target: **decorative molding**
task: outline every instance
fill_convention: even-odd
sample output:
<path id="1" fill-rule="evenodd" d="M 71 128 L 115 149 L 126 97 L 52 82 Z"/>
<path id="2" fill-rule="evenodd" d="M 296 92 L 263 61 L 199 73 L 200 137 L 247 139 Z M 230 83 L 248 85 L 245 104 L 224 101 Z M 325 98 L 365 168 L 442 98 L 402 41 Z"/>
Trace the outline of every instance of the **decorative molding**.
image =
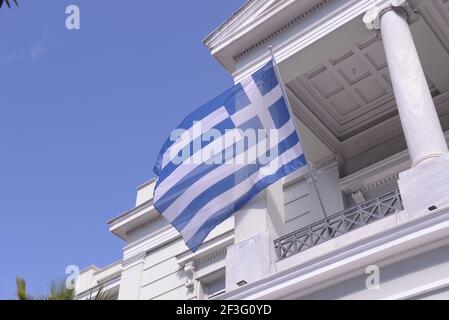
<path id="1" fill-rule="evenodd" d="M 196 266 L 200 267 L 202 265 L 212 260 L 213 260 L 225 257 L 227 253 L 227 248 L 223 248 L 223 249 L 213 252 L 210 254 L 204 257 L 197 260 L 196 262 Z"/>
<path id="2" fill-rule="evenodd" d="M 289 58 L 319 40 L 362 14 L 371 8 L 376 5 L 382 4 L 386 0 L 348 0 L 342 5 L 335 9 L 332 13 L 321 16 L 316 19 L 318 20 L 313 26 L 313 28 L 306 28 L 297 32 L 294 37 L 282 43 L 276 45 L 276 60 L 278 64 Z M 267 54 L 263 54 L 253 59 L 247 64 L 236 70 L 232 70 L 221 59 L 222 63 L 232 72 L 236 83 L 245 77 L 258 69 L 271 59 L 267 51 Z"/>
<path id="3" fill-rule="evenodd" d="M 366 198 L 361 189 L 357 190 L 358 191 L 353 192 L 351 196 L 355 204 L 358 205 L 362 203 L 366 202 L 367 199 Z"/>
<path id="4" fill-rule="evenodd" d="M 173 227 L 170 225 L 158 234 L 156 235 L 150 235 L 146 237 L 138 242 L 139 243 L 146 248 L 145 251 L 148 254 L 152 252 L 181 238 L 180 233 Z M 128 249 L 136 246 L 136 242 L 131 244 L 124 248 Z"/>
<path id="5" fill-rule="evenodd" d="M 440 280 L 436 281 L 423 285 L 414 288 L 400 293 L 383 298 L 382 300 L 411 300 L 430 293 L 449 288 L 449 278 L 445 278 Z"/>
<path id="6" fill-rule="evenodd" d="M 407 169 L 410 165 L 408 164 L 409 158 L 407 149 L 390 157 L 365 168 L 349 176 L 340 179 L 340 188 L 345 194 L 349 195 L 358 190 L 365 192 L 394 179 L 402 171 Z"/>
<path id="7" fill-rule="evenodd" d="M 341 179 L 340 180 L 340 188 L 346 195 L 350 195 L 355 191 L 359 190 L 365 193 L 382 185 L 399 179 L 399 173 L 406 170 L 411 167 L 408 150 L 404 150 L 394 155 L 389 157 Z M 449 130 L 444 133 L 447 142 L 449 145 Z"/>
<path id="8" fill-rule="evenodd" d="M 309 163 L 313 171 L 313 175 L 317 180 L 319 177 L 319 175 L 328 170 L 339 166 L 340 161 L 338 156 L 334 154 L 334 156 L 326 158 L 318 162 L 314 163 Z M 284 187 L 286 187 L 299 181 L 305 179 L 310 183 L 312 182 L 311 177 L 312 179 L 312 173 L 307 166 L 304 167 L 289 175 L 283 179 L 283 183 Z"/>
<path id="9" fill-rule="evenodd" d="M 196 253 L 187 252 L 186 254 L 182 254 L 178 256 L 178 263 L 180 266 L 184 266 L 188 263 L 193 262 L 198 269 L 203 265 L 208 262 L 212 260 L 226 255 L 227 248 L 234 242 L 234 234 L 232 230 L 223 234 L 213 241 L 209 242 L 206 242 L 204 247 L 200 248 Z"/>
<path id="10" fill-rule="evenodd" d="M 121 267 L 123 260 L 121 260 L 123 259 L 119 260 L 103 267 L 101 269 L 97 268 L 97 269 L 94 273 L 94 275 L 98 275 L 108 270 L 118 266 L 120 265 Z"/>
<path id="11" fill-rule="evenodd" d="M 150 225 L 163 218 L 164 217 L 160 214 L 157 214 L 157 215 L 150 217 L 144 222 L 138 226 L 126 232 L 127 234 L 128 235 L 136 231 L 141 230 Z"/>
<path id="12" fill-rule="evenodd" d="M 127 211 L 108 221 L 107 224 L 110 228 L 114 225 L 118 224 L 119 223 L 133 215 L 137 212 L 152 206 L 153 204 L 153 200 L 151 199 Z"/>
<path id="13" fill-rule="evenodd" d="M 121 273 L 119 274 L 115 274 L 111 276 L 104 279 L 99 280 L 96 285 L 88 289 L 76 294 L 75 300 L 81 300 L 88 297 L 89 296 L 97 291 L 101 288 L 104 290 L 108 290 L 112 287 L 118 287 L 120 284 L 121 277 Z"/>
<path id="14" fill-rule="evenodd" d="M 201 249 L 196 253 L 191 253 L 186 256 L 182 258 L 178 258 L 178 263 L 184 270 L 186 274 L 186 278 L 185 287 L 190 290 L 194 290 L 197 292 L 199 286 L 199 282 L 197 279 L 197 271 L 201 273 L 203 267 L 206 263 L 223 258 L 223 260 L 226 256 L 228 246 L 233 243 L 234 236 L 232 235 L 225 236 L 211 244 L 206 248 Z"/>
<path id="15" fill-rule="evenodd" d="M 140 190 L 156 182 L 157 178 L 153 178 L 151 179 L 137 187 L 137 188 L 135 189 Z"/>
<path id="16" fill-rule="evenodd" d="M 399 178 L 399 173 L 397 173 L 387 176 L 384 177 L 372 183 L 368 184 L 360 189 L 361 192 L 366 192 L 374 189 L 389 182 L 393 181 L 397 181 Z"/>
<path id="17" fill-rule="evenodd" d="M 122 266 L 123 270 L 125 270 L 134 266 L 141 263 L 144 263 L 144 259 L 146 258 L 147 254 L 146 252 L 141 252 L 137 254 L 122 261 Z"/>
<path id="18" fill-rule="evenodd" d="M 363 21 L 369 30 L 380 30 L 380 22 L 382 15 L 389 11 L 394 10 L 398 10 L 404 13 L 407 18 L 409 23 L 416 22 L 419 17 L 411 7 L 407 0 L 390 0 L 378 6 L 376 6 L 367 11 L 363 18 Z"/>
<path id="19" fill-rule="evenodd" d="M 102 270 L 98 267 L 94 265 L 90 265 L 92 266 L 89 266 L 81 270 L 80 273 L 81 274 L 88 272 L 92 270 L 95 273 L 99 271 L 100 271 Z"/>
<path id="20" fill-rule="evenodd" d="M 195 271 L 196 269 L 195 264 L 192 260 L 191 262 L 188 262 L 184 267 L 184 271 L 185 271 L 187 276 L 186 279 L 185 287 L 189 289 L 194 289 L 196 280 L 195 277 Z"/>
<path id="21" fill-rule="evenodd" d="M 235 37 L 235 33 L 252 23 L 260 16 L 260 10 L 267 10 L 267 3 L 269 7 L 275 1 L 257 0 L 249 0 L 244 4 L 233 14 L 224 22 L 214 30 L 203 40 L 203 44 L 211 50 L 219 46 L 231 38 Z M 289 1 L 284 0 L 279 2 L 285 3 Z"/>
<path id="22" fill-rule="evenodd" d="M 288 30 L 293 26 L 325 5 L 330 1 L 328 0 L 323 0 L 314 6 L 298 16 L 286 23 L 282 26 L 266 36 L 247 48 L 236 55 L 233 56 L 233 61 L 237 62 L 243 57 L 247 55 L 254 50 L 261 46 L 266 44 L 269 40 Z"/>
<path id="23" fill-rule="evenodd" d="M 117 272 L 109 276 L 102 279 L 97 280 L 97 283 L 101 286 L 105 287 L 110 284 L 113 283 L 119 282 L 121 278 L 121 269 L 120 272 Z"/>

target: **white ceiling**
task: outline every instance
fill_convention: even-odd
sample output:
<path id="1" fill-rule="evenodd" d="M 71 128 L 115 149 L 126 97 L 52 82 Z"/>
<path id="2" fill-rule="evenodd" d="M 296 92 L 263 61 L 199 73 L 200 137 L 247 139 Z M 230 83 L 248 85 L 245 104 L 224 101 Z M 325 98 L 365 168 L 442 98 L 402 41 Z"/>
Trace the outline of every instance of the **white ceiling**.
<path id="1" fill-rule="evenodd" d="M 370 32 L 362 35 L 338 54 L 333 54 L 318 63 L 309 66 L 299 75 L 287 85 L 293 111 L 303 123 L 332 150 L 346 160 L 357 156 L 390 141 L 397 141 L 396 146 L 389 145 L 387 156 L 400 151 L 405 147 L 383 47 L 379 32 Z M 446 71 L 449 64 L 449 0 L 422 0 L 419 7 L 422 17 L 419 22 L 411 26 L 427 78 L 437 109 L 442 120 L 449 115 L 449 102 L 446 98 L 449 94 L 449 75 Z"/>
<path id="2" fill-rule="evenodd" d="M 337 56 L 331 57 L 287 85 L 290 90 L 303 104 L 294 106 L 294 108 L 306 107 L 326 126 L 339 141 L 343 141 L 397 114 L 394 97 L 382 43 L 378 35 L 374 32 L 369 40 L 355 44 L 346 51 Z M 432 90 L 435 91 L 432 82 L 428 80 Z"/>

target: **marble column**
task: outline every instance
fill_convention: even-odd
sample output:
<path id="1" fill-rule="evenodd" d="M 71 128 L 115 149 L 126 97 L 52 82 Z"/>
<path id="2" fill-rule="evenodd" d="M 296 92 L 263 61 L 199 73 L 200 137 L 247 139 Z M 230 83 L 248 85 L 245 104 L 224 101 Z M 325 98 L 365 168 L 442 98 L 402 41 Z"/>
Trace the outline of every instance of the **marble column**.
<path id="1" fill-rule="evenodd" d="M 406 10 L 409 6 L 405 0 L 393 0 L 382 6 L 376 7 L 364 15 L 364 21 L 369 29 L 379 29 L 381 34 L 398 109 L 411 160 L 413 166 L 417 166 L 425 162 L 439 157 L 449 152 L 440 123 L 419 57 L 409 27 L 410 11 Z"/>
<path id="2" fill-rule="evenodd" d="M 406 0 L 390 0 L 366 13 L 363 20 L 368 29 L 375 29 L 380 30 L 384 47 L 399 114 L 412 164 L 411 169 L 400 173 L 398 183 L 406 213 L 409 218 L 414 218 L 449 207 L 449 156 L 448 149 L 443 132 L 428 86 L 426 79 L 412 36 L 409 26 L 416 16 Z"/>

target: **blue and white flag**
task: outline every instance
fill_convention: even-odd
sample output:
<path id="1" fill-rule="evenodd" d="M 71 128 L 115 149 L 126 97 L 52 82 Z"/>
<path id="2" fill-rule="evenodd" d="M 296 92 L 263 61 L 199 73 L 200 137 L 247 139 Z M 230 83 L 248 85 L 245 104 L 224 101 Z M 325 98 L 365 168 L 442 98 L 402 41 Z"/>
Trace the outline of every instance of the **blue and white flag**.
<path id="1" fill-rule="evenodd" d="M 194 253 L 207 236 L 215 227 L 240 209 L 265 188 L 306 164 L 304 153 L 275 71 L 274 63 L 271 61 L 249 77 L 201 107 L 186 117 L 165 143 L 158 157 L 154 170 L 158 177 L 154 193 L 154 206 L 181 234 L 186 244 Z"/>

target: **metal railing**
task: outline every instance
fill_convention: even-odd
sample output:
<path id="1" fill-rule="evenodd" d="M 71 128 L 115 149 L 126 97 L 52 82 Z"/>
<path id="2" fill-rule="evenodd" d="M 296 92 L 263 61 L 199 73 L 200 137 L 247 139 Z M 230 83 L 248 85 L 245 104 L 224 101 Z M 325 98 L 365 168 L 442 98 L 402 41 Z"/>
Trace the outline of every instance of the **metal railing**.
<path id="1" fill-rule="evenodd" d="M 274 241 L 275 248 L 278 259 L 282 260 L 296 254 L 306 250 L 324 242 L 342 235 L 402 210 L 403 208 L 400 192 L 396 189 L 354 207 L 332 215 L 297 231 L 293 232 Z"/>

